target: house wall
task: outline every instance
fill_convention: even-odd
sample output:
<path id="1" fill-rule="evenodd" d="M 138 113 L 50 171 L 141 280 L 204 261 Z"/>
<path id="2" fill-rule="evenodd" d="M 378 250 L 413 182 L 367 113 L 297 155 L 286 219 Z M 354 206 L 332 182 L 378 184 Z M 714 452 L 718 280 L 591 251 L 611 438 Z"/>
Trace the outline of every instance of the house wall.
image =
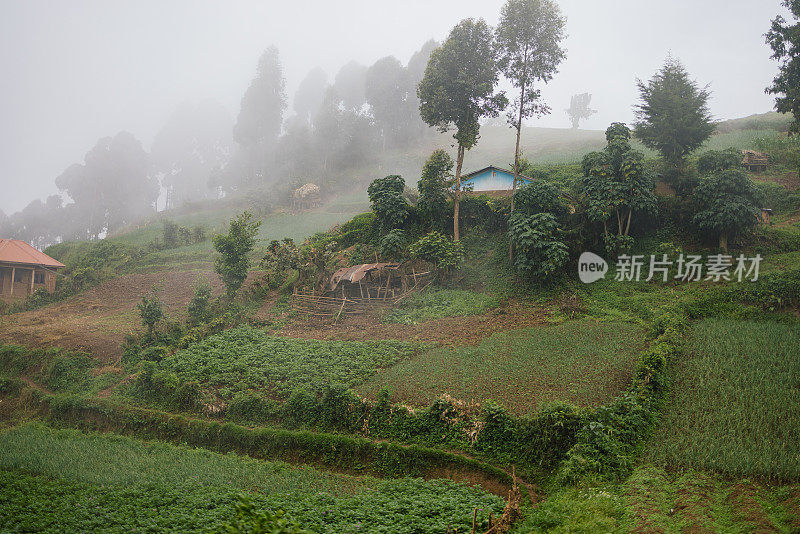
<path id="1" fill-rule="evenodd" d="M 34 273 L 33 268 L 24 266 L 13 268 L 10 266 L 0 266 L 0 296 L 5 300 L 16 300 L 24 298 L 32 293 L 31 288 L 31 281 Z M 55 292 L 55 273 L 51 271 L 47 271 L 43 269 L 35 269 L 35 273 L 44 273 L 44 279 L 43 283 L 36 283 L 34 280 L 33 289 L 34 293 L 37 289 L 44 289 L 50 292 Z M 12 281 L 12 272 L 17 280 Z M 11 289 L 13 283 L 13 296 Z"/>
<path id="2" fill-rule="evenodd" d="M 471 177 L 467 180 L 461 182 L 465 184 L 473 184 L 473 192 L 487 192 L 510 191 L 513 189 L 513 173 L 494 169 L 490 169 Z M 520 188 L 528 180 L 520 179 L 516 185 Z"/>

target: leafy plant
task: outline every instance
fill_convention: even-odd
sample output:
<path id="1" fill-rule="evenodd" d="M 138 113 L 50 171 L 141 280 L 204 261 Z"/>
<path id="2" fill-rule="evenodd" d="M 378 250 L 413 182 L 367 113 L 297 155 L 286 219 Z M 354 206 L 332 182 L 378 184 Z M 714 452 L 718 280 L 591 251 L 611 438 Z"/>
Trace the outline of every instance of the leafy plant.
<path id="1" fill-rule="evenodd" d="M 197 282 L 194 289 L 194 295 L 188 306 L 188 317 L 187 322 L 189 326 L 196 326 L 200 324 L 208 322 L 213 316 L 213 311 L 211 307 L 212 292 L 212 288 L 207 280 L 203 279 Z"/>
<path id="2" fill-rule="evenodd" d="M 152 337 L 157 324 L 164 319 L 163 306 L 155 288 L 150 296 L 143 296 L 141 302 L 137 306 L 141 319 L 143 325 L 147 327 L 149 335 Z"/>
<path id="3" fill-rule="evenodd" d="M 399 229 L 394 229 L 381 238 L 378 251 L 381 257 L 389 259 L 398 259 L 402 256 L 402 252 L 406 245 L 406 235 L 404 231 Z"/>
<path id="4" fill-rule="evenodd" d="M 453 270 L 463 261 L 464 255 L 464 247 L 461 243 L 452 241 L 441 233 L 437 232 L 431 232 L 408 247 L 412 257 L 427 261 L 434 265 L 434 266 L 440 274 L 448 274 Z"/>
<path id="5" fill-rule="evenodd" d="M 405 183 L 401 176 L 391 175 L 383 178 L 379 178 L 372 181 L 367 190 L 372 207 L 383 234 L 393 229 L 400 228 L 408 215 L 408 206 L 403 194 Z"/>
<path id="6" fill-rule="evenodd" d="M 509 220 L 509 237 L 517 252 L 514 258 L 514 265 L 518 272 L 537 278 L 547 278 L 552 276 L 562 268 L 568 259 L 567 245 L 561 239 L 561 229 L 554 216 L 549 213 L 540 213 L 530 216 L 517 213 Z"/>
<path id="7" fill-rule="evenodd" d="M 262 221 L 253 221 L 252 215 L 246 211 L 230 221 L 228 234 L 214 236 L 213 241 L 214 248 L 220 254 L 215 260 L 214 268 L 225 284 L 228 298 L 232 299 L 244 282 L 247 276 L 250 264 L 249 255 L 255 244 L 255 238 Z"/>

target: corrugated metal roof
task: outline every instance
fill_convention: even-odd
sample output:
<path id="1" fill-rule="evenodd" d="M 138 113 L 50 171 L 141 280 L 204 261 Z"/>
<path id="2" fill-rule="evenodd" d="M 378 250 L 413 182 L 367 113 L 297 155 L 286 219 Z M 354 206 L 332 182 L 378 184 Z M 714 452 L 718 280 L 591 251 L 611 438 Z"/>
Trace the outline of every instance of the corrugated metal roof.
<path id="1" fill-rule="evenodd" d="M 11 239 L 4 239 L 0 238 L 0 262 L 13 264 L 34 265 L 56 268 L 63 268 L 65 265 L 39 251 L 24 241 Z"/>

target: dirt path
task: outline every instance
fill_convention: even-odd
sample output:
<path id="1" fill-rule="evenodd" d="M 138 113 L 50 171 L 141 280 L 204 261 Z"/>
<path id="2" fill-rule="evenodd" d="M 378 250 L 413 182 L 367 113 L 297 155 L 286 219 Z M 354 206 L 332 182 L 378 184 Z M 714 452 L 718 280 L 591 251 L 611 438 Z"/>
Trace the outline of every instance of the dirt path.
<path id="1" fill-rule="evenodd" d="M 287 337 L 333 340 L 345 340 L 360 341 L 378 339 L 393 339 L 409 341 L 440 343 L 446 345 L 473 345 L 495 333 L 512 329 L 546 323 L 550 313 L 542 307 L 518 302 L 513 302 L 507 305 L 480 315 L 461 317 L 449 317 L 410 325 L 400 324 L 383 324 L 377 315 L 351 316 L 334 325 L 330 319 L 318 320 L 314 319 L 296 320 L 282 328 L 278 333 Z"/>
<path id="2" fill-rule="evenodd" d="M 110 280 L 75 297 L 36 310 L 0 317 L 0 341 L 39 347 L 62 347 L 90 352 L 104 363 L 112 363 L 118 361 L 120 354 L 120 346 L 126 334 L 140 330 L 141 326 L 136 306 L 143 296 L 149 294 L 154 286 L 158 288 L 168 319 L 180 319 L 184 317 L 186 307 L 193 296 L 193 288 L 198 278 L 204 277 L 213 285 L 215 292 L 220 292 L 222 285 L 215 273 L 207 270 L 182 270 L 126 275 Z"/>

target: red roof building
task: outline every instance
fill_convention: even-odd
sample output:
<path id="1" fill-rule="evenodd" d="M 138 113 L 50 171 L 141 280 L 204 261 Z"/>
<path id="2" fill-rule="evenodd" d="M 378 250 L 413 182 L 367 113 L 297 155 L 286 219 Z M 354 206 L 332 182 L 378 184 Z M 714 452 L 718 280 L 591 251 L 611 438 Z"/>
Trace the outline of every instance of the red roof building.
<path id="1" fill-rule="evenodd" d="M 44 289 L 49 292 L 55 291 L 55 279 L 57 270 L 66 266 L 39 251 L 24 241 L 0 238 L 0 299 L 7 300 L 23 299 L 38 289 Z"/>

